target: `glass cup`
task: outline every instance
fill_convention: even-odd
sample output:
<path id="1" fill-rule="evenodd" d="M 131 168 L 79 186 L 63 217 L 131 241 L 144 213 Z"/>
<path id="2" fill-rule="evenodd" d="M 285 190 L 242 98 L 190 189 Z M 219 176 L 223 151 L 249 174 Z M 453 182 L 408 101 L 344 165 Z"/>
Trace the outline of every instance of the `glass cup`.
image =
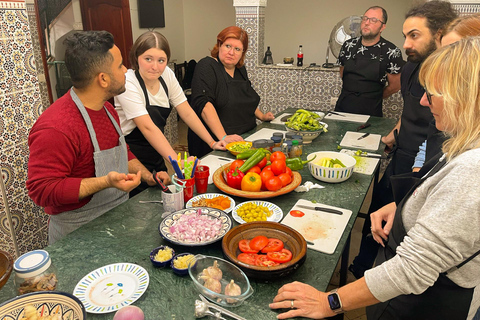
<path id="1" fill-rule="evenodd" d="M 184 205 L 184 194 L 182 189 L 181 189 L 177 191 L 176 186 L 174 185 L 170 185 L 168 186 L 167 186 L 171 192 L 171 193 L 162 192 L 163 207 L 165 212 L 165 214 L 177 211 L 183 209 Z"/>
<path id="2" fill-rule="evenodd" d="M 209 167 L 204 165 L 201 165 L 196 168 L 194 176 L 195 180 L 195 185 L 197 194 L 201 194 L 206 193 L 208 185 L 209 171 Z"/>

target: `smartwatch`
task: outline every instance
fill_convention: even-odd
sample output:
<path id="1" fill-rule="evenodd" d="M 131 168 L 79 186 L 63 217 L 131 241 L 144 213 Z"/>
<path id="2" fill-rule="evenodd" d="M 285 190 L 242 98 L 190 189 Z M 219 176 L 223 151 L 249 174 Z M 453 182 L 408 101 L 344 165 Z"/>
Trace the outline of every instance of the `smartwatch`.
<path id="1" fill-rule="evenodd" d="M 335 314 L 339 314 L 344 312 L 340 298 L 337 292 L 337 289 L 332 290 L 327 297 L 330 308 Z"/>

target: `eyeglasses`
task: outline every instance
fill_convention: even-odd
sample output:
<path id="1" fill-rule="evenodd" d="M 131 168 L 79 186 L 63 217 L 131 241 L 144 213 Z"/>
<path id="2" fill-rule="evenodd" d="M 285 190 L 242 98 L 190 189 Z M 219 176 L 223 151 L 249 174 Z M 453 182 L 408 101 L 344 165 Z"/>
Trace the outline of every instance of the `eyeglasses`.
<path id="1" fill-rule="evenodd" d="M 378 22 L 382 22 L 380 23 L 384 24 L 386 23 L 374 17 L 371 18 L 366 16 L 362 16 L 361 19 L 364 22 L 368 22 L 366 21 L 370 20 L 370 22 L 374 24 Z"/>
<path id="2" fill-rule="evenodd" d="M 424 87 L 425 93 L 428 101 L 431 106 L 432 104 L 432 96 L 434 96 L 434 95 L 428 92 L 426 88 L 427 87 Z M 438 96 L 442 96 L 439 94 L 435 95 Z"/>
<path id="3" fill-rule="evenodd" d="M 235 54 L 239 54 L 243 52 L 243 49 L 238 47 L 233 47 L 233 46 L 229 44 L 225 44 L 223 45 L 227 52 L 233 49 Z"/>

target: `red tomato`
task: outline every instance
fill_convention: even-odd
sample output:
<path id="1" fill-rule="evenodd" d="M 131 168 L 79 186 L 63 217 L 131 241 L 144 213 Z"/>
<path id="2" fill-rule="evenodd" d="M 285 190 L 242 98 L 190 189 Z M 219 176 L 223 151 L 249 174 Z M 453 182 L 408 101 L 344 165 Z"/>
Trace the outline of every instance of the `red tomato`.
<path id="1" fill-rule="evenodd" d="M 272 171 L 276 176 L 277 176 L 283 173 L 285 173 L 286 169 L 286 162 L 283 160 L 276 160 L 271 163 Z"/>
<path id="2" fill-rule="evenodd" d="M 253 249 L 250 247 L 250 240 L 249 240 L 244 239 L 239 242 L 239 249 L 244 253 L 256 253 L 261 249 L 257 250 Z"/>
<path id="3" fill-rule="evenodd" d="M 257 250 L 257 252 L 264 248 L 268 243 L 268 238 L 265 236 L 257 236 L 252 239 L 251 239 L 249 244 L 250 246 L 253 250 Z"/>
<path id="4" fill-rule="evenodd" d="M 269 238 L 268 240 L 268 244 L 260 251 L 263 253 L 274 252 L 282 250 L 284 247 L 284 245 L 282 241 L 278 239 L 274 238 Z"/>
<path id="5" fill-rule="evenodd" d="M 236 169 L 235 168 L 235 167 L 239 167 L 238 168 L 242 166 L 243 165 L 245 161 L 240 159 L 233 161 L 230 165 L 229 169 L 232 170 Z"/>
<path id="6" fill-rule="evenodd" d="M 291 260 L 292 258 L 292 252 L 285 248 L 280 251 L 274 252 L 268 252 L 267 254 L 267 258 L 275 262 L 281 263 L 285 263 Z"/>
<path id="7" fill-rule="evenodd" d="M 279 175 L 278 176 L 282 183 L 282 187 L 283 187 L 291 183 L 292 179 L 292 177 L 286 172 Z"/>
<path id="8" fill-rule="evenodd" d="M 259 174 L 261 173 L 261 168 L 257 165 L 254 166 L 245 173 L 252 172 Z"/>
<path id="9" fill-rule="evenodd" d="M 292 210 L 291 212 L 290 210 L 290 215 L 292 215 L 294 217 L 302 217 L 306 214 L 299 210 Z"/>
<path id="10" fill-rule="evenodd" d="M 270 178 L 274 177 L 274 173 L 270 170 L 266 169 L 268 170 L 263 170 L 260 174 L 261 180 L 262 178 L 262 183 L 265 184 L 266 180 L 270 179 Z"/>
<path id="11" fill-rule="evenodd" d="M 291 169 L 287 166 L 286 169 L 285 173 L 288 173 L 293 179 L 293 173 Z"/>
<path id="12" fill-rule="evenodd" d="M 265 187 L 270 191 L 276 191 L 282 188 L 282 182 L 278 177 L 274 176 L 273 177 L 265 181 Z"/>
<path id="13" fill-rule="evenodd" d="M 267 165 L 269 166 L 265 166 L 262 170 L 262 172 L 267 170 L 270 171 L 271 171 L 271 165 Z"/>
<path id="14" fill-rule="evenodd" d="M 266 166 L 267 162 L 267 158 L 265 156 L 258 164 L 257 162 L 257 166 L 262 169 L 263 168 Z"/>
<path id="15" fill-rule="evenodd" d="M 238 260 L 247 264 L 254 265 L 256 264 L 257 254 L 247 253 L 240 253 L 237 257 Z"/>
<path id="16" fill-rule="evenodd" d="M 266 255 L 257 255 L 257 258 L 255 264 L 258 266 L 264 266 L 268 267 L 275 266 L 279 265 L 279 263 L 277 263 L 268 259 Z"/>
<path id="17" fill-rule="evenodd" d="M 270 157 L 270 160 L 272 163 L 277 160 L 281 160 L 285 161 L 286 159 L 286 157 L 284 153 L 280 151 L 275 151 L 277 152 L 273 152 Z"/>

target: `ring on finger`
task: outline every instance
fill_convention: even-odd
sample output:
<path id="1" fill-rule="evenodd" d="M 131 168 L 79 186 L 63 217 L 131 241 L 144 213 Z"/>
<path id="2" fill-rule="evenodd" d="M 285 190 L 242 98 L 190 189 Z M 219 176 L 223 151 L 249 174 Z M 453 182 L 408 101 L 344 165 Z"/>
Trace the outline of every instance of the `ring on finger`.
<path id="1" fill-rule="evenodd" d="M 295 308 L 294 307 L 294 300 L 291 300 L 291 309 Z"/>

